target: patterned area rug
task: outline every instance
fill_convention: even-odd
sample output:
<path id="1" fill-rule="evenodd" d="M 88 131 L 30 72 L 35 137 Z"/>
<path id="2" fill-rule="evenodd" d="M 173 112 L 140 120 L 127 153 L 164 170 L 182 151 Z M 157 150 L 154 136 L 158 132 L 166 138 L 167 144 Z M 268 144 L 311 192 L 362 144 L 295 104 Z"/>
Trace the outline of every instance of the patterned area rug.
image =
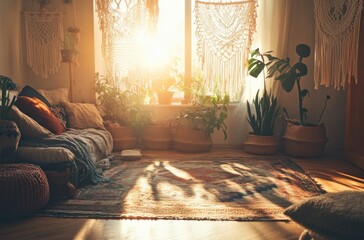
<path id="1" fill-rule="evenodd" d="M 246 221 L 289 220 L 283 213 L 283 209 L 292 204 L 324 192 L 303 169 L 290 159 L 282 157 L 224 157 L 192 156 L 173 157 L 173 161 L 167 157 L 145 156 L 142 160 L 132 161 L 122 161 L 116 157 L 111 161 L 111 167 L 103 173 L 111 181 L 98 185 L 89 186 L 77 190 L 76 198 L 55 203 L 36 215 L 44 216 L 95 218 L 120 219 L 124 218 L 147 219 L 185 219 L 208 220 L 235 220 Z"/>

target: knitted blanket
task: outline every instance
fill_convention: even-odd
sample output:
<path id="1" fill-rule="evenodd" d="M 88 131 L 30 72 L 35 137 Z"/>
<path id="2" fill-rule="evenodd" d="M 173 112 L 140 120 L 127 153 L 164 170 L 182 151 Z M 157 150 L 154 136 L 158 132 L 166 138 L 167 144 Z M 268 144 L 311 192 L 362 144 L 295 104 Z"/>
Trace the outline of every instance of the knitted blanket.
<path id="1" fill-rule="evenodd" d="M 72 165 L 71 170 L 71 179 L 73 183 L 77 186 L 81 186 L 89 184 L 94 184 L 101 183 L 107 180 L 102 176 L 102 170 L 97 168 L 91 155 L 89 147 L 86 140 L 81 136 L 79 136 L 65 132 L 59 135 L 53 135 L 49 137 L 45 138 L 21 139 L 19 146 L 28 147 L 62 147 L 70 150 L 74 154 L 76 158 Z"/>

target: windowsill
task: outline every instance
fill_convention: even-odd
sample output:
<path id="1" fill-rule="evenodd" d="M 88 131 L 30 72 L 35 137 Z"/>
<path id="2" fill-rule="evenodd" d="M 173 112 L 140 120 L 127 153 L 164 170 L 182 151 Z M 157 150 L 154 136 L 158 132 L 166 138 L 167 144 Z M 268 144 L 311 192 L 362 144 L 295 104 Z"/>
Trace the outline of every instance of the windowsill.
<path id="1" fill-rule="evenodd" d="M 157 104 L 159 103 L 144 104 L 144 106 L 154 108 L 180 108 L 193 107 L 193 104 L 190 103 L 186 104 L 178 102 L 173 102 L 175 103 L 167 104 Z M 240 104 L 237 102 L 233 102 L 235 103 L 229 103 L 228 108 L 233 108 L 238 106 Z"/>

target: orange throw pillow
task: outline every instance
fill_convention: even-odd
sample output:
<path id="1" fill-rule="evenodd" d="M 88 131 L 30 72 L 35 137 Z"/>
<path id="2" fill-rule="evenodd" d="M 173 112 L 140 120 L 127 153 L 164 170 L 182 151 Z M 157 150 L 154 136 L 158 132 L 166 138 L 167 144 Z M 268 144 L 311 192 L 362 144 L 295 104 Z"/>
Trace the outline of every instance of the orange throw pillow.
<path id="1" fill-rule="evenodd" d="M 63 133 L 66 129 L 65 128 L 60 122 L 47 105 L 37 98 L 34 97 L 32 98 L 24 96 L 18 96 L 17 100 L 16 100 L 15 104 L 20 110 L 22 112 L 32 118 L 42 126 L 47 129 L 51 132 L 55 134 L 59 134 Z"/>

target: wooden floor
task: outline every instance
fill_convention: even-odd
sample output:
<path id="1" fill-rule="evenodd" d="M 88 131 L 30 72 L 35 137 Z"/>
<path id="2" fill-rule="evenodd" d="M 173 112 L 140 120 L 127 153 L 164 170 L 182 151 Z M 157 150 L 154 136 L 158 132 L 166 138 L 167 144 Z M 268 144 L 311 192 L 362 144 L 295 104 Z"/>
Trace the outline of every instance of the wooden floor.
<path id="1" fill-rule="evenodd" d="M 14 222 L 4 223 L 0 223 L 0 239 L 5 240 L 9 239 L 13 240 L 28 239 L 45 239 L 49 240 L 56 239 L 60 239 L 64 240 L 71 239 L 139 239 L 147 240 L 152 239 L 207 239 L 211 240 L 218 239 L 268 239 L 272 240 L 277 239 L 298 239 L 299 236 L 303 229 L 293 222 L 245 222 L 223 221 L 193 221 L 171 220 L 107 220 L 85 219 L 69 219 L 55 218 L 35 217 Z M 327 192 L 334 192 L 351 189 L 354 190 L 364 190 L 364 172 L 352 165 L 342 160 L 342 154 L 328 154 L 324 157 L 319 159 L 295 159 L 301 167 L 308 171 Z M 222 155 L 226 156 L 233 155 L 240 155 L 244 156 L 248 155 L 240 149 L 230 149 L 215 149 L 207 154 Z M 178 153 L 173 152 L 153 152 L 149 151 L 142 154 L 167 154 L 172 156 Z"/>

